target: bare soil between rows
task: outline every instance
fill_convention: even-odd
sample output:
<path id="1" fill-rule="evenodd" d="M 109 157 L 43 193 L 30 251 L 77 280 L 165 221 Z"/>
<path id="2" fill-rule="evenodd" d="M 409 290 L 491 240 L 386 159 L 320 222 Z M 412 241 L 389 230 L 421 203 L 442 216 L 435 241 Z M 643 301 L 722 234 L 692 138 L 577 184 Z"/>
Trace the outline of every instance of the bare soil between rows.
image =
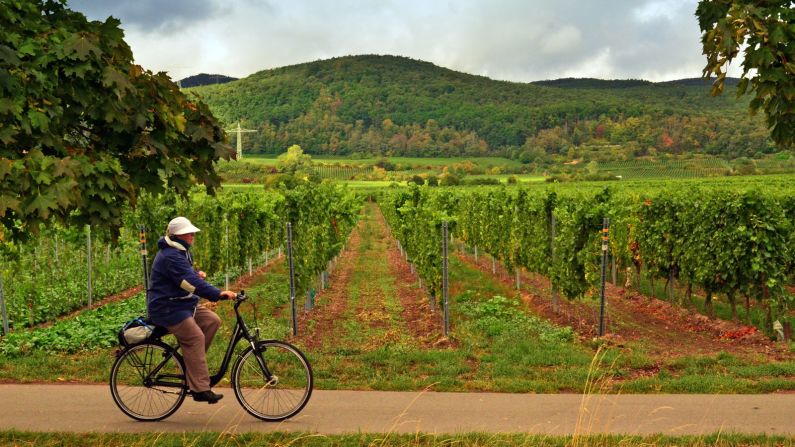
<path id="1" fill-rule="evenodd" d="M 665 301 L 643 295 L 636 291 L 608 284 L 606 288 L 605 333 L 603 339 L 611 345 L 623 347 L 629 342 L 640 344 L 652 357 L 669 359 L 677 357 L 697 355 L 712 355 L 723 352 L 744 357 L 755 357 L 762 356 L 770 360 L 783 360 L 792 359 L 793 355 L 785 344 L 773 342 L 753 328 L 734 322 L 718 319 L 711 319 L 690 309 L 681 308 Z M 592 339 L 598 336 L 599 316 L 599 297 L 576 300 L 559 299 L 559 311 L 554 311 L 550 280 L 546 277 L 522 271 L 520 277 L 522 299 L 533 312 L 560 326 L 570 326 L 583 339 Z M 480 256 L 477 262 L 473 256 L 457 251 L 456 256 L 465 264 L 491 274 L 493 265 L 490 256 Z M 496 262 L 496 277 L 504 284 L 515 289 L 516 283 L 515 275 Z M 648 371 L 652 376 L 656 371 Z"/>
<path id="2" fill-rule="evenodd" d="M 452 347 L 454 343 L 448 338 L 443 336 L 443 324 L 440 313 L 431 309 L 431 300 L 423 290 L 418 287 L 416 275 L 412 273 L 409 265 L 402 255 L 393 236 L 389 233 L 388 238 L 389 244 L 387 254 L 387 260 L 389 264 L 390 272 L 395 279 L 397 293 L 403 308 L 402 315 L 410 330 L 422 346 L 439 348 Z M 376 208 L 376 216 L 380 227 L 386 230 L 386 224 L 380 208 Z"/>
<path id="3" fill-rule="evenodd" d="M 302 311 L 297 317 L 298 336 L 291 337 L 291 341 L 298 343 L 306 349 L 312 351 L 320 350 L 325 340 L 329 340 L 329 335 L 335 333 L 335 327 L 342 319 L 348 308 L 349 302 L 347 288 L 354 271 L 355 257 L 361 242 L 359 229 L 363 224 L 361 220 L 357 227 L 352 232 L 346 244 L 345 248 L 339 255 L 329 276 L 329 287 L 317 293 L 315 297 L 315 309 L 311 311 Z"/>
<path id="4" fill-rule="evenodd" d="M 442 336 L 442 327 L 438 312 L 431 311 L 429 299 L 423 290 L 416 286 L 417 279 L 397 248 L 396 242 L 387 229 L 383 216 L 377 206 L 368 203 L 376 228 L 377 238 L 386 244 L 374 244 L 362 254 L 362 234 L 366 218 L 361 219 L 350 235 L 345 249 L 339 256 L 330 277 L 330 286 L 316 295 L 315 310 L 302 312 L 298 319 L 299 335 L 293 339 L 310 350 L 317 350 L 337 339 L 345 331 L 342 327 L 351 305 L 351 283 L 357 267 L 357 256 L 366 256 L 384 261 L 387 265 L 388 274 L 392 277 L 395 292 L 401 305 L 400 323 L 421 348 L 441 348 L 450 346 L 449 340 Z M 382 292 L 369 286 L 358 291 L 358 301 L 352 313 L 359 322 L 372 328 L 387 328 L 389 317 Z M 370 348 L 376 347 L 390 340 L 370 340 Z M 388 330 L 383 337 L 397 336 Z"/>

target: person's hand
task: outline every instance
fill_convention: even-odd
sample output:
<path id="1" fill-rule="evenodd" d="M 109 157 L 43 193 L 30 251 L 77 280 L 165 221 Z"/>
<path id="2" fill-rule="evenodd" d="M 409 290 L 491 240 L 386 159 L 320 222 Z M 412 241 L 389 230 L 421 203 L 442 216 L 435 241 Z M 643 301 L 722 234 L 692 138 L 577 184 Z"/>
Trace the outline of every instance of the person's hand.
<path id="1" fill-rule="evenodd" d="M 226 299 L 229 300 L 233 300 L 236 298 L 237 294 L 234 292 L 227 290 L 225 290 L 220 293 L 221 297 Z"/>
<path id="2" fill-rule="evenodd" d="M 197 273 L 199 277 L 203 280 L 206 279 L 207 274 L 203 271 L 198 271 Z"/>

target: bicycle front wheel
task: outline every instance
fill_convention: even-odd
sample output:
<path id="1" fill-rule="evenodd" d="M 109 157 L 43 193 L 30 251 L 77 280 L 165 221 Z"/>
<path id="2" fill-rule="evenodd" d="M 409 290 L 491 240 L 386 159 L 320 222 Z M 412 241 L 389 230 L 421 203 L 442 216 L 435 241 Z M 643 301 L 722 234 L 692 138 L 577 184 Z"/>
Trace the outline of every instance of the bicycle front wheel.
<path id="1" fill-rule="evenodd" d="M 149 342 L 133 346 L 121 352 L 111 370 L 110 383 L 111 393 L 116 404 L 125 414 L 134 419 L 142 421 L 155 421 L 164 419 L 174 413 L 183 402 L 187 391 L 183 359 L 169 346 L 163 343 Z"/>
<path id="2" fill-rule="evenodd" d="M 254 350 L 250 347 L 243 351 L 233 367 L 232 376 L 232 384 L 237 399 L 248 412 L 259 419 L 267 421 L 279 421 L 292 417 L 303 409 L 311 396 L 313 385 L 313 377 L 310 365 L 303 353 L 295 347 L 285 342 L 271 340 L 259 342 Z"/>

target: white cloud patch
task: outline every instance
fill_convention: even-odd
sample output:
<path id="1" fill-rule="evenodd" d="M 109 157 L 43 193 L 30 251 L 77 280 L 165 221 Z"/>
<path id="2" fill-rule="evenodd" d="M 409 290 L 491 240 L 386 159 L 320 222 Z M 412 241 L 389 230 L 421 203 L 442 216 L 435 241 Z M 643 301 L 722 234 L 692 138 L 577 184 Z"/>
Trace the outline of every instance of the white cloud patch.
<path id="1" fill-rule="evenodd" d="M 540 45 L 540 50 L 542 54 L 549 54 L 551 55 L 570 52 L 580 47 L 582 38 L 582 34 L 578 28 L 573 25 L 569 24 L 551 33 L 543 39 Z"/>
<path id="2" fill-rule="evenodd" d="M 653 21 L 661 17 L 662 17 L 668 20 L 673 20 L 677 19 L 677 10 L 681 7 L 690 7 L 692 2 L 688 0 L 656 0 L 643 3 L 641 3 L 640 6 L 633 10 L 633 14 L 638 21 L 642 23 Z"/>
<path id="3" fill-rule="evenodd" d="M 598 53 L 590 57 L 580 61 L 578 64 L 563 72 L 562 77 L 585 78 L 591 78 L 612 79 L 616 78 L 613 69 L 613 60 L 610 48 L 604 48 Z"/>

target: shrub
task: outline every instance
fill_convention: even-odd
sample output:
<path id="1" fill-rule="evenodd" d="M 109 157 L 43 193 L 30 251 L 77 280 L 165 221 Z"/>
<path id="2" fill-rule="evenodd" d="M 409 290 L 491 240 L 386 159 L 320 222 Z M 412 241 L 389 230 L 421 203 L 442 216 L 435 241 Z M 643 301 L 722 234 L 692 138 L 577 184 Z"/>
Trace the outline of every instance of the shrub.
<path id="1" fill-rule="evenodd" d="M 455 186 L 461 184 L 461 179 L 454 174 L 450 173 L 446 173 L 439 176 L 439 186 Z"/>
<path id="2" fill-rule="evenodd" d="M 488 178 L 477 177 L 465 179 L 461 182 L 466 185 L 500 185 L 500 180 L 493 178 Z"/>
<path id="3" fill-rule="evenodd" d="M 386 171 L 395 171 L 396 167 L 395 163 L 394 163 L 389 160 L 385 158 L 381 158 L 376 161 L 375 166 L 376 166 Z"/>

